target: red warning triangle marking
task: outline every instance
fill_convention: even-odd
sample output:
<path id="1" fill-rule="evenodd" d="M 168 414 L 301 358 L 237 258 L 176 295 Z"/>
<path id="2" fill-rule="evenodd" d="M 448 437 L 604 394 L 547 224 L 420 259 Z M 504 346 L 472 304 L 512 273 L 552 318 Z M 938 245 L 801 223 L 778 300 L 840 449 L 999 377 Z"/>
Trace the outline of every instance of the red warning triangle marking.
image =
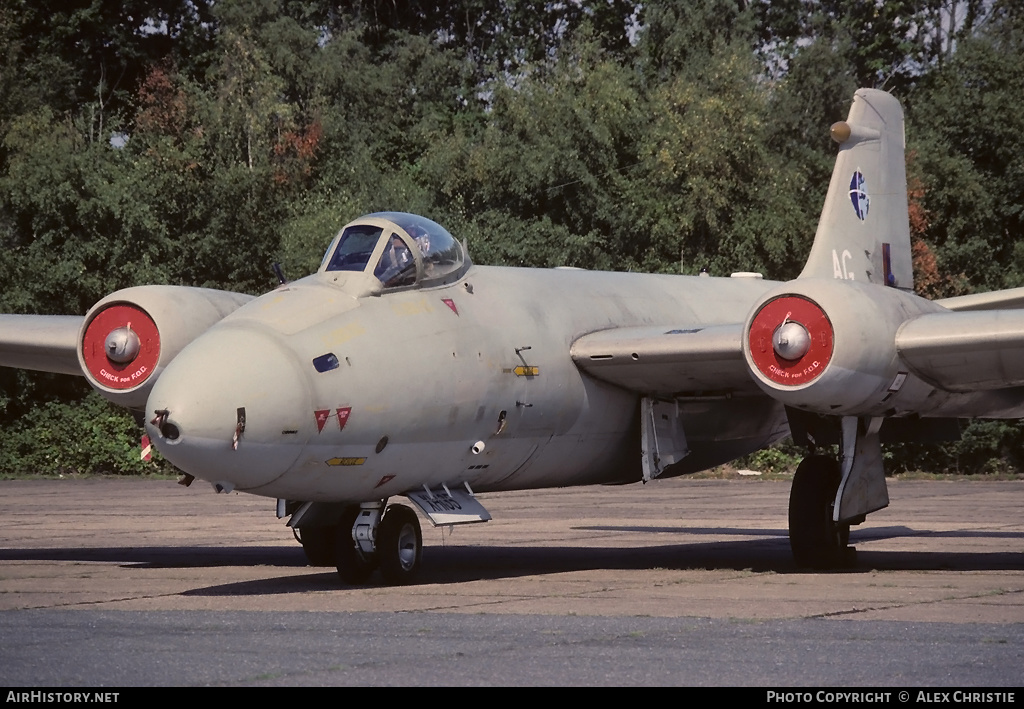
<path id="1" fill-rule="evenodd" d="M 348 419 L 351 411 L 351 407 L 336 408 L 336 412 L 339 426 L 339 430 L 343 430 Z"/>
<path id="2" fill-rule="evenodd" d="M 446 305 L 458 316 L 459 314 L 457 307 L 453 300 L 449 298 L 442 298 L 442 302 Z"/>
<path id="3" fill-rule="evenodd" d="M 325 410 L 316 410 L 315 414 L 318 431 L 318 433 L 322 431 L 330 414 L 330 410 L 329 409 Z"/>

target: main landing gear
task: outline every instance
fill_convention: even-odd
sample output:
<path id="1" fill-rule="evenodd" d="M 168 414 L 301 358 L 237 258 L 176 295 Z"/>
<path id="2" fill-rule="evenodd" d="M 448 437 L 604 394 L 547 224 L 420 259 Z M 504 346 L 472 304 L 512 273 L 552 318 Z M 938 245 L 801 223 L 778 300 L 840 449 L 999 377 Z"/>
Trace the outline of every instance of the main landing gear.
<path id="1" fill-rule="evenodd" d="M 849 545 L 850 526 L 865 522 L 866 515 L 886 507 L 889 503 L 881 446 L 882 418 L 849 416 L 822 419 L 787 409 L 794 439 L 797 443 L 808 446 L 812 453 L 799 464 L 792 484 L 789 507 L 789 532 L 791 548 L 797 565 L 821 569 L 849 567 L 856 563 L 856 550 Z M 839 444 L 839 458 L 814 454 L 815 440 L 824 445 L 834 442 Z"/>
<path id="2" fill-rule="evenodd" d="M 321 526 L 319 527 L 301 527 L 296 537 L 302 546 L 308 562 L 311 566 L 322 567 L 335 566 L 337 526 Z"/>
<path id="3" fill-rule="evenodd" d="M 810 455 L 802 461 L 794 475 L 789 504 L 789 535 L 792 552 L 798 566 L 826 569 L 851 565 L 855 559 L 855 550 L 848 546 L 850 525 L 833 522 L 834 504 L 841 478 L 839 462 L 824 455 Z"/>

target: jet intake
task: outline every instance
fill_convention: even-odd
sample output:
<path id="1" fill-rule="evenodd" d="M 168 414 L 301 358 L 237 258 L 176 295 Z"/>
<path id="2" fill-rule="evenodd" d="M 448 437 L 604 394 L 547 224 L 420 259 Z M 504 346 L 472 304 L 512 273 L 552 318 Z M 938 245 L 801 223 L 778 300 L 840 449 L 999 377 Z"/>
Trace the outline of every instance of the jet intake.
<path id="1" fill-rule="evenodd" d="M 749 360 L 761 375 L 775 384 L 792 387 L 811 382 L 823 373 L 833 354 L 833 328 L 826 314 L 813 300 L 798 295 L 788 294 L 766 301 L 756 313 L 746 329 L 750 356 Z"/>
<path id="2" fill-rule="evenodd" d="M 87 314 L 79 337 L 78 358 L 83 371 L 90 384 L 106 398 L 122 406 L 139 409 L 145 408 L 149 392 L 163 368 L 192 340 L 252 298 L 248 295 L 208 289 L 173 286 L 142 286 L 117 291 L 98 302 Z"/>
<path id="3" fill-rule="evenodd" d="M 931 387 L 918 380 L 897 354 L 896 333 L 907 320 L 945 309 L 924 299 L 890 288 L 850 280 L 805 278 L 784 284 L 765 295 L 748 316 L 743 332 L 744 357 L 755 381 L 764 392 L 786 405 L 816 413 L 834 415 L 894 415 L 908 410 L 931 392 Z"/>
<path id="4" fill-rule="evenodd" d="M 804 326 L 794 321 L 787 321 L 775 331 L 772 339 L 773 349 L 776 354 L 784 360 L 791 361 L 798 361 L 808 354 L 812 343 L 810 334 Z"/>

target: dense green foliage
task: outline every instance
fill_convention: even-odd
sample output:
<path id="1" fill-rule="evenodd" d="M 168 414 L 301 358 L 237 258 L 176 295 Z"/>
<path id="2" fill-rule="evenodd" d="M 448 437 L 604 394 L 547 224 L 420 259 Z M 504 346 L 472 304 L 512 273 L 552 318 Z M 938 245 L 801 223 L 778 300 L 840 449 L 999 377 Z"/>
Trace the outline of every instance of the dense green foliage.
<path id="1" fill-rule="evenodd" d="M 31 471 L 37 474 L 53 476 L 77 474 L 84 472 L 104 474 L 170 474 L 175 471 L 154 449 L 152 461 L 144 461 L 141 455 L 139 427 L 131 417 L 93 392 L 79 401 L 74 403 L 51 401 L 34 408 L 15 425 L 0 430 L 0 475 Z"/>
<path id="2" fill-rule="evenodd" d="M 323 0 L 5 0 L 0 12 L 0 312 L 80 313 L 113 289 L 141 283 L 174 283 L 259 292 L 273 286 L 270 263 L 280 260 L 291 276 L 311 271 L 337 227 L 362 213 L 383 209 L 423 212 L 466 240 L 476 263 L 678 272 L 760 271 L 780 280 L 796 276 L 809 248 L 835 154 L 826 128 L 845 115 L 856 86 L 890 88 L 906 106 L 919 289 L 931 297 L 1024 284 L 1024 114 L 1016 110 L 1024 80 L 1024 11 L 1008 0 L 760 0 L 538 2 Z M 4 423 L 0 470 L 136 470 L 110 448 L 116 439 L 137 455 L 131 427 L 99 434 L 63 422 L 107 420 L 80 381 L 0 372 Z M 958 447 L 892 450 L 892 468 L 922 465 L 965 473 L 1017 466 L 1024 450 L 1018 423 L 973 424 Z M 72 454 L 85 438 L 104 438 L 88 455 Z"/>

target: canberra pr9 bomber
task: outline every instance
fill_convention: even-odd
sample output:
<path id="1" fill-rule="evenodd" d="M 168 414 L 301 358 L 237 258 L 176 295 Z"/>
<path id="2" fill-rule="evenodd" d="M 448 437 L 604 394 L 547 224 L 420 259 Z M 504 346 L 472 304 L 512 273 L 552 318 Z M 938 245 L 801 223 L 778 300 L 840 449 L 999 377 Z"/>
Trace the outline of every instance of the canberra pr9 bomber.
<path id="1" fill-rule="evenodd" d="M 419 517 L 411 506 L 387 502 L 403 495 L 437 526 L 488 520 L 479 492 L 648 481 L 703 470 L 766 446 L 790 433 L 810 450 L 794 477 L 789 508 L 790 542 L 797 564 L 823 568 L 849 563 L 848 529 L 888 503 L 881 451 L 882 440 L 930 440 L 953 432 L 960 417 L 1018 418 L 1024 408 L 1024 289 L 932 301 L 914 295 L 907 208 L 903 115 L 897 99 L 879 90 L 858 90 L 848 117 L 830 128 L 840 149 L 809 259 L 797 280 L 775 283 L 750 274 L 716 277 L 493 267 L 472 264 L 463 245 L 441 226 L 421 216 L 392 212 L 374 213 L 347 224 L 333 240 L 317 272 L 258 297 L 191 287 L 147 286 L 123 289 L 99 301 L 84 317 L 9 315 L 0 317 L 0 365 L 81 375 L 107 399 L 138 412 L 155 447 L 191 480 L 208 480 L 218 492 L 241 491 L 277 499 L 277 514 L 296 530 L 311 564 L 335 566 L 344 583 L 360 583 L 378 567 L 386 583 L 410 583 L 420 569 L 422 540 Z M 838 457 L 815 453 L 837 443 Z"/>

